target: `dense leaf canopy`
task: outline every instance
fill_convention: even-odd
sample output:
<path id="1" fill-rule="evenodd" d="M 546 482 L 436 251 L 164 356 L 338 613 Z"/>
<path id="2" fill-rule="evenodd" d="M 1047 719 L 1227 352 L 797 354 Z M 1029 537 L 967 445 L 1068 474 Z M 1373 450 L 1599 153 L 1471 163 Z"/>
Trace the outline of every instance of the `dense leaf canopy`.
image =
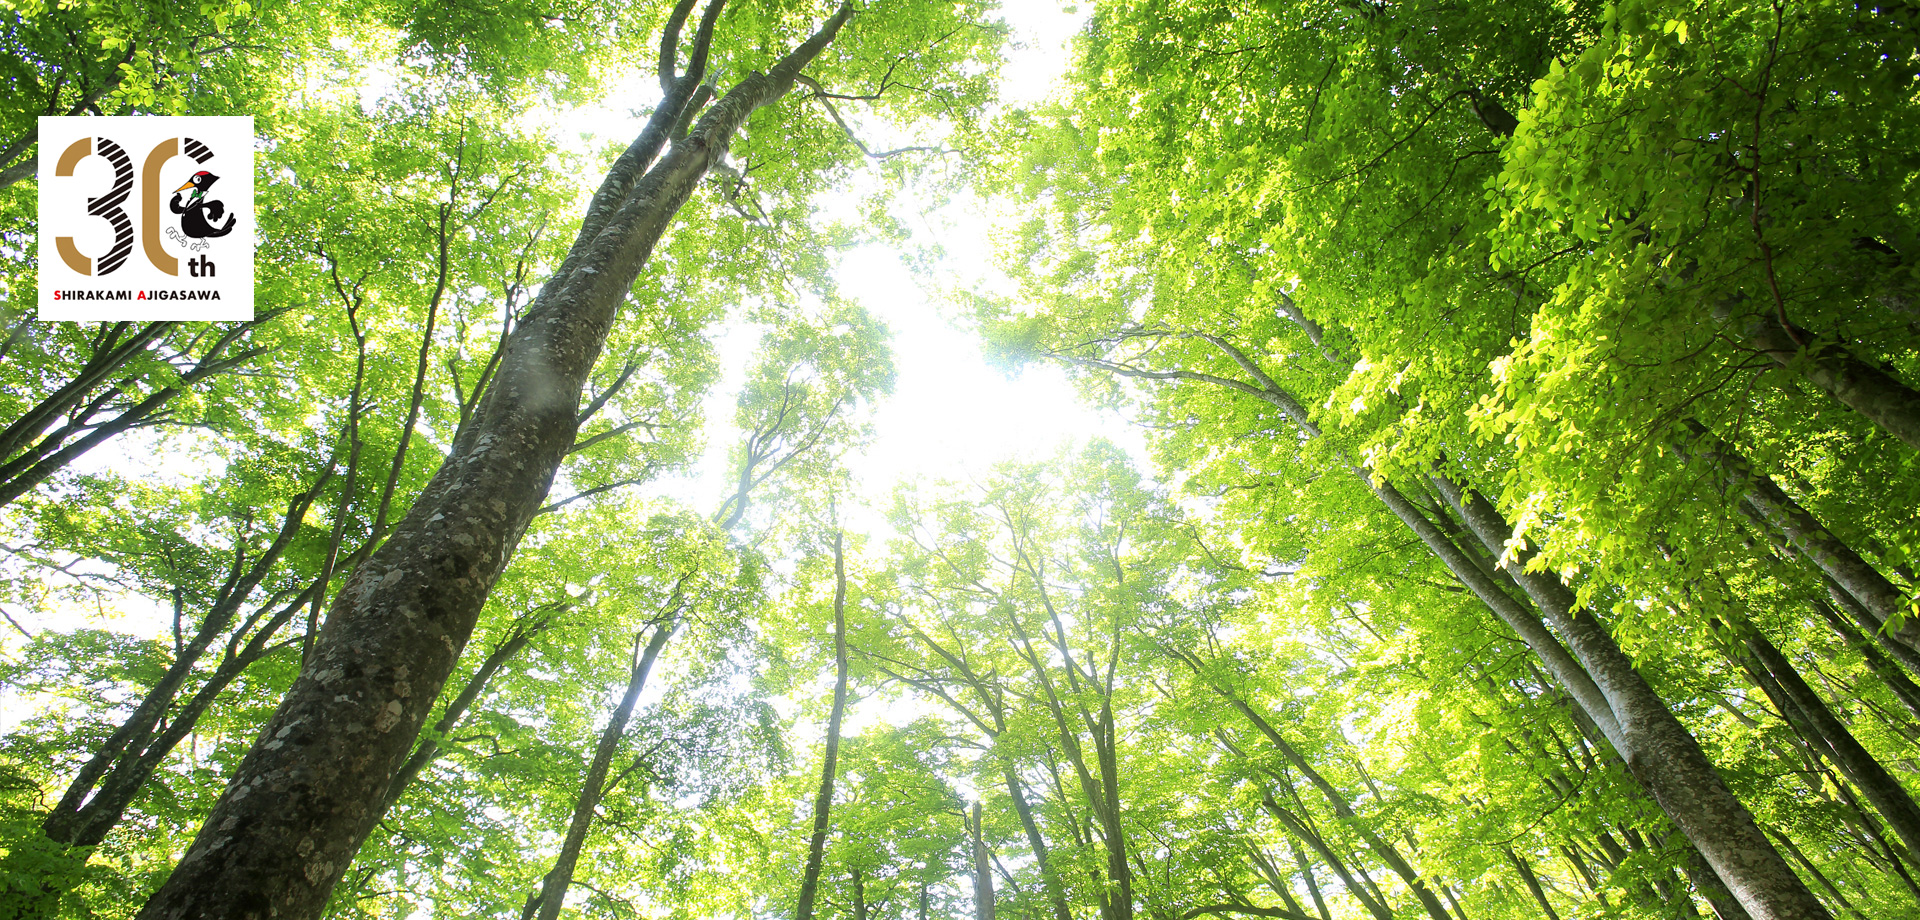
<path id="1" fill-rule="evenodd" d="M 974 0 L 319 3 L 0 2 L 0 582 L 0 917 L 174 917 L 207 886 L 254 916 L 1126 920 L 1920 917 L 1920 513 L 1920 15 L 1909 3 L 1664 0 L 1100 0 L 1086 4 L 1063 81 L 1043 103 L 1000 82 L 1023 11 Z M 253 322 L 54 324 L 33 318 L 37 115 L 253 114 L 260 226 Z M 1032 448 L 968 475 L 883 484 L 853 476 L 900 375 L 881 306 L 849 295 L 842 257 L 861 246 L 899 252 L 926 282 L 993 274 L 979 289 L 948 290 L 954 341 L 1032 382 L 1061 367 L 1083 396 L 1147 433 Z M 285 852 L 242 854 L 311 887 L 300 907 L 264 874 L 207 882 L 243 807 L 288 823 Z M 952 267 L 931 217 L 975 206 L 994 214 L 995 265 Z M 396 688 L 369 723 L 307 715 L 360 660 Z M 306 814 L 334 761 L 355 760 L 354 819 Z M 441 623 L 433 674 L 385 671 L 421 616 Z M 429 612 L 374 597 L 403 577 Z M 486 571 L 440 543 L 499 547 Z M 504 523 L 434 528 L 483 504 Z M 486 465 L 529 474 L 477 492 Z"/>

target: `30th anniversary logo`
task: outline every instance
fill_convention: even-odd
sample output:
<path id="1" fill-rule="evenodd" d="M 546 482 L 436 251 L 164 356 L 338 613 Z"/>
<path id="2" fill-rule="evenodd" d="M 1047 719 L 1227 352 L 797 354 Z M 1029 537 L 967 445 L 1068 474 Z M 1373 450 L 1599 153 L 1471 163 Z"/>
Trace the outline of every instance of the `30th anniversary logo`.
<path id="1" fill-rule="evenodd" d="M 245 320 L 253 318 L 254 223 L 252 117 L 42 117 L 39 121 L 39 319 L 94 321 L 143 320 Z"/>

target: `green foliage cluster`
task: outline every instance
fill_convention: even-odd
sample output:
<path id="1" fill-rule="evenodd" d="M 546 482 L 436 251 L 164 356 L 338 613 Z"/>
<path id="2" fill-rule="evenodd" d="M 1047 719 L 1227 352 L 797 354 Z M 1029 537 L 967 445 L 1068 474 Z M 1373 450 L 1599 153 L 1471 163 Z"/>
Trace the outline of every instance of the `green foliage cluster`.
<path id="1" fill-rule="evenodd" d="M 1549 638 L 1591 621 L 1691 736 L 1800 883 L 1835 917 L 1920 917 L 1913 744 L 1920 740 L 1916 339 L 1920 39 L 1910 9 L 1880 4 L 1406 0 L 1103 0 L 1093 6 L 1060 101 L 989 118 L 1007 28 L 983 0 L 871 0 L 809 68 L 793 96 L 752 116 L 636 281 L 580 398 L 578 434 L 325 916 L 538 916 L 684 918 L 791 917 L 815 874 L 814 917 L 866 920 L 998 915 L 1039 920 L 1670 918 L 1762 916 L 1736 902 L 1565 675 L 1489 604 L 1462 564 L 1543 615 Z M 0 5 L 0 71 L 20 92 L 0 102 L 0 449 L 0 693 L 0 917 L 131 917 L 172 869 L 307 659 L 341 585 L 411 506 L 478 411 L 508 339 L 563 256 L 593 177 L 625 147 L 569 154 L 524 114 L 597 100 L 654 53 L 673 3 L 20 3 Z M 1063 363 L 1093 400 L 1126 407 L 1151 428 L 1150 463 L 1100 441 L 958 482 L 908 483 L 874 516 L 846 473 L 896 375 L 884 323 L 837 291 L 833 260 L 847 245 L 901 239 L 886 193 L 953 191 L 969 180 L 1022 214 L 1001 242 L 1019 297 L 974 296 L 987 352 L 1006 364 Z M 41 327 L 29 318 L 33 116 L 62 113 L 254 113 L 260 133 L 260 319 L 238 326 Z M 718 15 L 707 79 L 719 94 L 807 38 L 835 8 L 813 0 L 734 0 Z M 760 335 L 729 406 L 718 401 L 720 324 Z M 1572 589 L 1584 620 L 1556 619 L 1521 580 L 1532 572 Z M 823 201 L 878 185 L 857 227 L 821 220 Z M 907 128 L 940 150 L 877 151 L 861 129 Z M 834 790 L 818 864 L 806 832 L 825 778 Z M 1504 532 L 1476 541 L 1462 491 L 1485 500 Z M 51 611 L 96 609 L 86 629 L 46 625 Z M 1408 523 L 1410 513 L 1462 553 L 1452 563 Z M 191 460 L 142 470 L 143 454 Z"/>

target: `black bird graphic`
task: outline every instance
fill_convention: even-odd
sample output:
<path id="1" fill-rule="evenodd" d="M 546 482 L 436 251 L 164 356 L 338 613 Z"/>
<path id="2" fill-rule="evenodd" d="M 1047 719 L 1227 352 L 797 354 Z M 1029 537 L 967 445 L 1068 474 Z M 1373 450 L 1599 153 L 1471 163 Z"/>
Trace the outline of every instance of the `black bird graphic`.
<path id="1" fill-rule="evenodd" d="M 195 174 L 175 192 L 168 206 L 172 212 L 181 215 L 182 230 L 192 238 L 205 238 L 225 236 L 233 229 L 237 215 L 226 215 L 224 203 L 216 200 L 209 200 L 204 197 L 207 191 L 219 177 L 203 170 Z M 180 195 L 191 189 L 192 193 L 183 205 Z M 227 219 L 225 225 L 215 226 L 224 215 Z"/>

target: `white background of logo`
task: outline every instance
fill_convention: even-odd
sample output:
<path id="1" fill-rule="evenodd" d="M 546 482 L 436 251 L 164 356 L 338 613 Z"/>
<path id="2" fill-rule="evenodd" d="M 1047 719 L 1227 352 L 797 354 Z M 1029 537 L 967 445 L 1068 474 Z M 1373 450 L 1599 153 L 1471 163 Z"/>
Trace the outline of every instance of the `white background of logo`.
<path id="1" fill-rule="evenodd" d="M 255 226 L 253 192 L 253 117 L 170 116 L 44 117 L 39 118 L 39 318 L 45 320 L 95 321 L 140 320 L 247 320 L 253 317 Z M 113 249 L 117 232 L 108 218 L 88 214 L 89 200 L 107 194 L 116 181 L 114 164 L 96 152 L 79 160 L 68 177 L 56 176 L 57 162 L 75 140 L 109 138 L 123 149 L 132 162 L 133 186 L 121 208 L 134 229 L 132 253 L 115 271 L 90 276 L 76 271 L 58 253 L 57 237 L 70 237 L 74 250 L 98 262 Z M 183 216 L 169 209 L 177 189 L 201 169 L 218 176 L 204 197 L 221 202 L 234 228 L 224 236 L 196 239 L 181 232 Z M 164 161 L 151 191 L 146 182 L 148 153 L 172 138 L 180 152 Z M 127 300 L 56 299 L 57 291 L 128 291 Z M 154 299 L 154 293 L 218 291 L 219 300 Z M 147 251 L 151 246 L 177 261 L 177 276 L 156 268 Z M 204 143 L 214 156 L 202 163 L 187 155 L 184 148 L 188 138 Z M 158 219 L 154 238 L 147 237 L 142 209 L 150 197 Z M 194 277 L 193 266 L 201 258 L 213 263 L 212 277 Z"/>

